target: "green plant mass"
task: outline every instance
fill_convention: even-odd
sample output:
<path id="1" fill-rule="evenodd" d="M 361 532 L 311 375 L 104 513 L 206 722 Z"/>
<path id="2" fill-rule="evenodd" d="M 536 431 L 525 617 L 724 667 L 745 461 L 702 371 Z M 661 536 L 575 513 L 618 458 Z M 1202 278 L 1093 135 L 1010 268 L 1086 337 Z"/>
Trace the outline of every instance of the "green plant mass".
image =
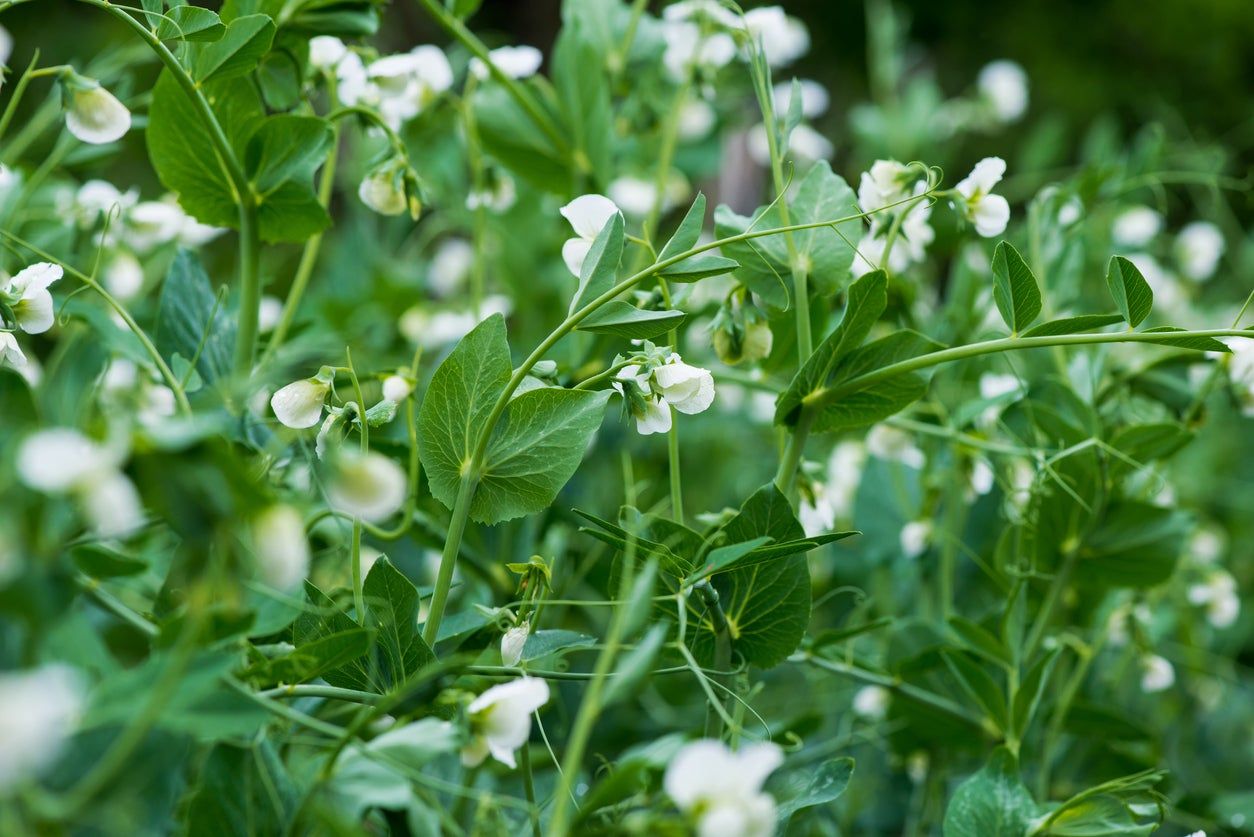
<path id="1" fill-rule="evenodd" d="M 1234 68 L 1251 54 L 1249 17 L 1224 0 L 1167 8 L 1034 9 L 905 0 L 767 5 L 719 0 L 224 0 L 0 0 L 0 835 L 575 835 L 1060 837 L 1254 835 L 1254 407 L 1254 249 L 1248 97 Z"/>

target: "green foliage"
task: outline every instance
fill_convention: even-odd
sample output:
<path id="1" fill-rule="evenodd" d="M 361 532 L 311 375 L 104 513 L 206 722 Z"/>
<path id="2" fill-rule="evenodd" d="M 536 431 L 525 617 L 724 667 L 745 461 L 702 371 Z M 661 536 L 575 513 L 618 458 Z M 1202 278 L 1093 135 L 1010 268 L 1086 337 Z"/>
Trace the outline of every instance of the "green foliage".
<path id="1" fill-rule="evenodd" d="M 994 284 L 993 296 L 999 312 L 1012 333 L 1022 333 L 1039 316 L 1042 306 L 1042 297 L 1036 278 L 1027 264 L 1015 248 L 1007 242 L 1003 241 L 996 246 L 992 261 Z"/>

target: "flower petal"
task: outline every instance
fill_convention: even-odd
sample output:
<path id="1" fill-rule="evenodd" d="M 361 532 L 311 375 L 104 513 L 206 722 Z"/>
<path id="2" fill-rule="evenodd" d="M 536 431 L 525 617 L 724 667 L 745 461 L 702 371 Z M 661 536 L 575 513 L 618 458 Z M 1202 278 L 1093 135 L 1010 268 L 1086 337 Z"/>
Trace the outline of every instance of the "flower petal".
<path id="1" fill-rule="evenodd" d="M 577 236 L 591 241 L 595 238 L 610 219 L 619 209 L 609 198 L 599 194 L 587 194 L 576 198 L 561 208 L 560 213 L 568 220 Z"/>

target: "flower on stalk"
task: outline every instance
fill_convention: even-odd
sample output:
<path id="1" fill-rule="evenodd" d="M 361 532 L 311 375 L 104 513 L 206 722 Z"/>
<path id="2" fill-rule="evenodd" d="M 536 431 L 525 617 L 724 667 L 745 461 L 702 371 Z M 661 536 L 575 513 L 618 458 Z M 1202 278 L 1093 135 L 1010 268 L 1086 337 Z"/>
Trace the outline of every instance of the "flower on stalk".
<path id="1" fill-rule="evenodd" d="M 609 198 L 599 194 L 585 194 L 574 199 L 559 210 L 561 214 L 570 224 L 576 236 L 563 243 L 562 256 L 569 270 L 576 276 L 580 276 L 584 260 L 597 236 L 616 213 L 620 211 L 618 206 Z"/>
<path id="2" fill-rule="evenodd" d="M 279 590 L 294 590 L 306 579 L 309 570 L 310 554 L 304 523 L 298 511 L 290 505 L 280 503 L 269 506 L 254 517 L 251 526 L 253 552 L 262 578 Z"/>
<path id="3" fill-rule="evenodd" d="M 665 773 L 664 788 L 679 809 L 693 820 L 699 837 L 767 837 L 774 833 L 776 811 L 774 798 L 762 790 L 765 779 L 784 762 L 779 746 L 768 742 L 747 744 L 734 753 L 720 741 L 705 739 L 688 743 L 673 758 Z"/>
<path id="4" fill-rule="evenodd" d="M 40 775 L 54 764 L 79 722 L 85 703 L 85 685 L 79 672 L 65 664 L 53 663 L 33 670 L 0 673 L 0 797 L 26 780 Z"/>
<path id="5" fill-rule="evenodd" d="M 869 229 L 859 242 L 855 254 L 854 272 L 859 276 L 879 268 L 892 230 L 896 225 L 896 235 L 889 250 L 888 269 L 897 273 L 924 259 L 926 247 L 935 237 L 930 224 L 931 204 L 922 197 L 928 183 L 918 178 L 917 169 L 894 160 L 877 160 L 861 177 L 858 192 L 859 207 L 869 215 Z M 920 200 L 908 201 L 912 195 Z"/>
<path id="6" fill-rule="evenodd" d="M 420 185 L 416 174 L 404 158 L 394 157 L 368 173 L 359 186 L 358 195 L 361 201 L 372 210 L 382 215 L 393 216 L 408 212 L 412 220 L 417 220 L 421 213 Z"/>
<path id="7" fill-rule="evenodd" d="M 978 234 L 984 237 L 1000 235 L 1006 228 L 1010 215 L 1009 204 L 1005 198 L 991 193 L 992 188 L 1003 178 L 1006 168 L 1005 161 L 998 157 L 989 157 L 978 162 L 970 174 L 956 185 L 955 191 L 962 199 L 958 208 L 965 218 L 974 225 Z"/>
<path id="8" fill-rule="evenodd" d="M 1020 65 L 1010 60 L 998 60 L 990 63 L 981 69 L 977 77 L 977 87 L 982 97 L 991 107 L 993 113 L 999 121 L 1007 123 L 1012 122 L 1020 118 L 1028 107 L 1028 86 L 1026 73 Z"/>
<path id="9" fill-rule="evenodd" d="M 408 493 L 407 478 L 402 468 L 390 458 L 375 452 L 360 452 L 349 448 L 339 452 L 334 464 L 334 471 L 328 486 L 328 499 L 331 507 L 350 516 L 374 523 L 383 520 L 400 510 Z"/>
<path id="10" fill-rule="evenodd" d="M 69 494 L 77 501 L 86 518 L 98 535 L 106 538 L 125 537 L 139 529 L 143 522 L 142 503 L 134 485 L 119 469 L 123 457 L 118 450 L 104 447 L 71 428 L 49 428 L 35 433 L 23 440 L 17 454 L 17 472 L 21 481 L 28 487 L 49 495 Z"/>
<path id="11" fill-rule="evenodd" d="M 7 365 L 15 369 L 26 366 L 27 360 L 12 332 L 0 331 L 0 367 Z"/>
<path id="12" fill-rule="evenodd" d="M 508 666 L 517 666 L 521 660 L 524 647 L 530 635 L 530 626 L 528 622 L 524 622 L 511 628 L 504 633 L 501 640 L 501 654 L 503 665 Z"/>
<path id="13" fill-rule="evenodd" d="M 654 367 L 652 373 L 653 390 L 678 411 L 687 414 L 697 414 L 707 409 L 713 401 L 715 393 L 712 374 L 707 370 L 684 363 L 679 355 L 672 352 L 667 358 L 664 364 Z"/>
<path id="14" fill-rule="evenodd" d="M 68 70 L 60 76 L 67 129 L 78 139 L 88 144 L 105 144 L 118 140 L 127 133 L 131 125 L 131 113 L 123 104 L 97 81 Z"/>
<path id="15" fill-rule="evenodd" d="M 271 407 L 275 415 L 282 424 L 293 429 L 304 429 L 317 424 L 321 417 L 326 398 L 330 391 L 334 372 L 328 367 L 322 367 L 315 377 L 293 382 L 279 389 L 270 399 Z"/>
<path id="16" fill-rule="evenodd" d="M 30 335 L 46 332 L 54 323 L 53 301 L 47 287 L 63 277 L 63 269 L 58 265 L 45 262 L 40 262 L 27 267 L 11 278 L 0 293 L 0 301 L 9 307 L 17 326 Z"/>
<path id="17" fill-rule="evenodd" d="M 511 768 L 516 767 L 515 751 L 527 744 L 531 727 L 531 715 L 548 701 L 550 692 L 547 682 L 540 678 L 524 677 L 488 688 L 466 707 L 471 729 L 471 739 L 461 750 L 461 760 L 464 766 L 473 767 L 482 763 L 489 755 Z"/>
<path id="18" fill-rule="evenodd" d="M 528 78 L 538 71 L 543 61 L 543 54 L 537 48 L 527 45 L 499 47 L 488 52 L 490 63 L 506 76 L 516 80 Z M 469 71 L 474 77 L 481 80 L 489 78 L 490 72 L 489 67 L 476 56 L 470 60 Z"/>

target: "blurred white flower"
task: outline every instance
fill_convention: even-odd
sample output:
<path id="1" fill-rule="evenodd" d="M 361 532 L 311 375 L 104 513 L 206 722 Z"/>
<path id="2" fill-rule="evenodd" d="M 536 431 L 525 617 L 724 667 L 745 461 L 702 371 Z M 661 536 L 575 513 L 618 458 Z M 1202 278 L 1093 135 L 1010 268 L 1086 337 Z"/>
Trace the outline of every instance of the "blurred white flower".
<path id="1" fill-rule="evenodd" d="M 917 520 L 906 523 L 901 530 L 899 537 L 901 549 L 906 558 L 915 558 L 923 554 L 931 544 L 933 533 L 933 523 L 929 520 Z"/>
<path id="2" fill-rule="evenodd" d="M 499 294 L 493 294 L 484 298 L 480 308 L 480 316 L 477 320 L 470 311 L 428 311 L 423 305 L 415 305 L 403 313 L 398 324 L 399 331 L 412 343 L 430 348 L 439 348 L 459 340 L 472 330 L 479 322 L 497 312 L 507 317 L 512 311 L 512 302 L 509 297 Z"/>
<path id="3" fill-rule="evenodd" d="M 1203 582 L 1189 586 L 1188 597 L 1190 603 L 1199 606 L 1205 606 L 1208 621 L 1214 628 L 1223 629 L 1229 627 L 1236 622 L 1240 612 L 1241 602 L 1234 577 L 1224 570 L 1214 569 L 1207 573 Z"/>
<path id="4" fill-rule="evenodd" d="M 879 720 L 885 717 L 888 709 L 891 696 L 890 692 L 884 687 L 871 685 L 861 688 L 855 693 L 852 704 L 853 712 L 861 717 L 872 720 Z"/>
<path id="5" fill-rule="evenodd" d="M 986 495 L 992 490 L 995 484 L 995 471 L 987 460 L 982 458 L 978 458 L 973 461 L 969 479 L 971 490 L 977 495 Z"/>
<path id="6" fill-rule="evenodd" d="M 333 71 L 347 53 L 348 49 L 342 40 L 334 36 L 320 35 L 309 39 L 309 64 L 316 69 L 324 71 Z"/>
<path id="7" fill-rule="evenodd" d="M 1057 221 L 1060 226 L 1065 227 L 1070 226 L 1080 219 L 1084 209 L 1082 201 L 1077 197 L 1072 197 L 1065 202 L 1059 209 L 1057 215 Z"/>
<path id="8" fill-rule="evenodd" d="M 516 766 L 515 751 L 526 745 L 531 730 L 531 715 L 548 701 L 550 694 L 547 682 L 539 678 L 523 677 L 518 679 L 491 687 L 478 696 L 467 708 L 471 729 L 472 740 L 462 749 L 461 759 L 464 766 L 471 767 L 481 764 L 489 754 L 498 761 L 512 768 Z"/>
<path id="9" fill-rule="evenodd" d="M 690 142 L 699 140 L 708 136 L 716 125 L 718 115 L 712 105 L 702 99 L 690 98 L 683 103 L 680 112 L 678 122 L 678 134 L 681 139 Z"/>
<path id="10" fill-rule="evenodd" d="M 350 51 L 342 56 L 336 66 L 337 94 L 341 102 L 347 106 L 362 106 L 373 107 L 379 103 L 381 96 L 378 86 L 370 80 L 364 62 L 358 54 Z"/>
<path id="11" fill-rule="evenodd" d="M 816 81 L 808 79 L 802 79 L 797 82 L 800 91 L 801 109 L 802 116 L 807 119 L 817 118 L 827 111 L 830 101 L 829 93 L 823 85 Z M 782 117 L 787 114 L 791 105 L 793 85 L 791 82 L 781 82 L 773 88 L 774 111 Z"/>
<path id="12" fill-rule="evenodd" d="M 0 673 L 0 795 L 4 795 L 24 781 L 38 776 L 52 766 L 62 753 L 65 743 L 75 731 L 84 708 L 86 686 L 79 672 L 65 664 L 53 663 L 35 669 Z"/>
<path id="13" fill-rule="evenodd" d="M 810 45 L 809 33 L 804 23 L 798 19 L 787 15 L 782 6 L 757 7 L 744 14 L 744 25 L 754 43 L 760 43 L 771 67 L 780 67 L 790 64 L 807 53 Z"/>
<path id="14" fill-rule="evenodd" d="M 731 35 L 722 31 L 710 32 L 704 31 L 700 25 L 687 21 L 668 21 L 663 26 L 662 33 L 665 44 L 663 63 L 670 75 L 677 80 L 686 78 L 692 69 L 716 70 L 725 66 L 735 58 L 736 52 L 735 42 Z"/>
<path id="15" fill-rule="evenodd" d="M 327 489 L 329 503 L 333 508 L 350 516 L 373 522 L 384 520 L 401 509 L 409 492 L 405 471 L 394 461 L 385 455 L 374 452 L 362 453 L 347 447 L 339 453 L 334 464 L 334 471 Z"/>
<path id="16" fill-rule="evenodd" d="M 145 277 L 141 263 L 134 255 L 125 250 L 115 250 L 107 262 L 102 273 L 102 284 L 113 296 L 124 302 L 134 299 L 142 289 Z"/>
<path id="17" fill-rule="evenodd" d="M 830 532 L 835 528 L 836 522 L 837 510 L 829 498 L 827 488 L 822 482 L 810 482 L 808 489 L 802 492 L 798 509 L 798 518 L 806 535 L 811 537 Z"/>
<path id="18" fill-rule="evenodd" d="M 1019 64 L 1008 60 L 999 60 L 990 63 L 981 69 L 977 78 L 977 87 L 982 97 L 991 104 L 996 117 L 1003 122 L 1013 122 L 1022 116 L 1028 106 L 1028 83 L 1026 73 Z"/>
<path id="19" fill-rule="evenodd" d="M 274 393 L 270 400 L 271 407 L 275 415 L 282 424 L 293 429 L 304 429 L 317 424 L 321 417 L 326 398 L 330 391 L 332 371 L 324 366 L 315 377 L 299 380 L 286 385 Z"/>
<path id="20" fill-rule="evenodd" d="M 509 629 L 503 634 L 501 641 L 501 654 L 503 665 L 508 666 L 517 666 L 521 660 L 523 650 L 530 633 L 530 625 L 526 621 Z"/>
<path id="21" fill-rule="evenodd" d="M 560 209 L 560 213 L 570 224 L 577 237 L 566 240 L 562 249 L 562 256 L 569 270 L 576 276 L 580 276 L 583 263 L 594 241 L 619 208 L 609 198 L 599 194 L 585 194 L 574 199 Z"/>
<path id="22" fill-rule="evenodd" d="M 396 216 L 408 212 L 413 220 L 417 220 L 421 208 L 415 190 L 409 185 L 413 177 L 406 162 L 399 158 L 392 158 L 368 172 L 359 185 L 358 196 L 362 203 L 375 212 L 387 216 Z"/>
<path id="23" fill-rule="evenodd" d="M 1212 526 L 1201 526 L 1193 533 L 1188 542 L 1187 551 L 1188 556 L 1196 563 L 1200 565 L 1207 565 L 1215 563 L 1223 554 L 1226 547 L 1225 538 L 1223 532 Z"/>
<path id="24" fill-rule="evenodd" d="M 978 234 L 984 237 L 993 237 L 1005 231 L 1010 215 L 1009 204 L 1005 198 L 990 192 L 1003 177 L 1006 169 L 1005 161 L 998 157 L 989 157 L 978 162 L 970 174 L 956 185 L 955 190 L 964 199 L 959 207 L 964 217 L 974 225 Z"/>
<path id="25" fill-rule="evenodd" d="M 46 494 L 69 494 L 77 501 L 88 521 L 100 536 L 108 538 L 126 536 L 137 530 L 143 523 L 142 502 L 132 482 L 118 469 L 122 459 L 121 452 L 102 446 L 72 428 L 49 428 L 38 431 L 24 439 L 17 453 L 17 475 L 26 486 Z"/>
<path id="26" fill-rule="evenodd" d="M 27 360 L 12 332 L 0 331 L 0 367 L 7 365 L 13 368 L 26 366 Z"/>
<path id="27" fill-rule="evenodd" d="M 142 253 L 176 240 L 189 222 L 188 216 L 171 197 L 161 200 L 140 202 L 134 205 L 126 214 L 123 235 L 125 241 L 134 251 Z"/>
<path id="28" fill-rule="evenodd" d="M 1175 673 L 1174 668 L 1170 662 L 1161 656 L 1150 654 L 1142 657 L 1140 661 L 1142 672 L 1140 683 L 1142 691 L 1148 694 L 1163 691 L 1171 687 L 1175 681 Z"/>
<path id="29" fill-rule="evenodd" d="M 386 122 L 395 130 L 420 113 L 453 84 L 453 73 L 447 57 L 441 49 L 433 45 L 419 45 L 409 52 L 382 57 L 372 62 L 366 69 L 366 77 L 377 92 L 379 111 Z"/>
<path id="30" fill-rule="evenodd" d="M 258 329 L 260 334 L 266 334 L 274 330 L 278 325 L 282 317 L 284 305 L 283 301 L 272 295 L 263 295 L 259 301 L 258 316 Z"/>
<path id="31" fill-rule="evenodd" d="M 19 328 L 30 335 L 46 332 L 54 324 L 53 300 L 48 290 L 49 286 L 62 278 L 63 270 L 59 265 L 43 262 L 26 267 L 10 279 L 0 292 L 9 306 Z"/>
<path id="32" fill-rule="evenodd" d="M 387 377 L 382 384 L 382 392 L 384 399 L 398 403 L 408 398 L 413 388 L 412 383 L 404 377 L 395 374 Z"/>
<path id="33" fill-rule="evenodd" d="M 829 140 L 807 124 L 801 123 L 794 127 L 789 136 L 787 148 L 781 150 L 781 155 L 790 155 L 802 163 L 807 164 L 830 158 L 834 152 L 834 148 Z M 765 125 L 760 123 L 748 130 L 746 137 L 746 150 L 752 160 L 759 165 L 766 166 L 770 164 L 770 154 L 769 143 Z"/>
<path id="34" fill-rule="evenodd" d="M 497 171 L 491 184 L 483 190 L 470 192 L 467 197 L 466 206 L 468 210 L 475 211 L 481 207 L 497 213 L 505 212 L 515 205 L 517 197 L 516 185 L 513 178 L 507 174 Z"/>
<path id="35" fill-rule="evenodd" d="M 705 739 L 686 744 L 673 758 L 665 773 L 664 788 L 681 812 L 695 820 L 697 837 L 767 837 L 774 833 L 776 809 L 773 797 L 762 790 L 765 781 L 783 762 L 782 750 L 771 742 L 748 743 L 733 753 L 721 741 Z"/>
<path id="36" fill-rule="evenodd" d="M 626 215 L 642 218 L 649 214 L 658 198 L 656 184 L 652 181 L 632 176 L 623 176 L 612 181 L 607 188 L 610 200 Z"/>
<path id="37" fill-rule="evenodd" d="M 1128 247 L 1142 247 L 1160 232 L 1163 224 L 1163 218 L 1157 211 L 1145 206 L 1137 206 L 1125 210 L 1115 218 L 1112 228 L 1112 237 L 1117 245 Z"/>
<path id="38" fill-rule="evenodd" d="M 543 61 L 543 54 L 537 48 L 527 45 L 505 46 L 489 51 L 489 58 L 492 64 L 510 79 L 522 79 L 530 77 L 538 71 Z M 489 69 L 479 58 L 475 57 L 470 60 L 469 70 L 476 78 L 485 79 L 489 77 Z"/>
<path id="39" fill-rule="evenodd" d="M 1187 225 L 1180 230 L 1175 243 L 1175 253 L 1184 275 L 1196 281 L 1205 281 L 1211 278 L 1225 249 L 1224 236 L 1214 224 L 1203 221 L 1196 221 Z"/>
<path id="40" fill-rule="evenodd" d="M 866 450 L 881 460 L 898 462 L 914 469 L 921 469 L 927 461 L 923 451 L 919 449 L 910 435 L 893 427 L 881 423 L 872 427 L 866 438 Z"/>
<path id="41" fill-rule="evenodd" d="M 1135 631 L 1144 630 L 1153 617 L 1145 603 L 1135 603 L 1129 600 L 1121 603 L 1112 609 L 1107 619 L 1105 627 L 1108 641 L 1113 647 L 1121 647 L 1127 645 L 1131 640 Z"/>
<path id="42" fill-rule="evenodd" d="M 299 512 L 290 505 L 280 503 L 269 506 L 254 517 L 251 526 L 253 550 L 261 576 L 267 583 L 280 590 L 290 591 L 298 588 L 308 575 L 310 556 L 309 545 L 304 523 Z"/>
<path id="43" fill-rule="evenodd" d="M 0 65 L 7 65 L 10 56 L 12 52 L 13 42 L 11 34 L 2 26 L 0 26 Z"/>
<path id="44" fill-rule="evenodd" d="M 1241 409 L 1242 414 L 1248 417 L 1254 417 L 1254 338 L 1232 338 L 1226 342 L 1232 353 L 1228 357 L 1228 371 L 1232 387 Z"/>
<path id="45" fill-rule="evenodd" d="M 132 188 L 123 194 L 115 185 L 104 180 L 94 179 L 85 182 L 79 187 L 74 197 L 74 207 L 79 225 L 85 228 L 93 226 L 99 219 L 101 215 L 110 213 L 115 207 L 124 213 L 138 202 L 138 192 Z"/>
<path id="46" fill-rule="evenodd" d="M 866 462 L 867 452 L 866 444 L 858 440 L 848 439 L 840 442 L 834 447 L 828 459 L 825 489 L 826 496 L 834 511 L 838 520 L 849 520 L 852 516 L 854 504 Z"/>
<path id="47" fill-rule="evenodd" d="M 450 296 L 460 288 L 473 267 L 474 259 L 474 249 L 470 242 L 461 237 L 451 237 L 442 240 L 432 258 L 426 279 L 426 287 L 436 296 L 441 298 Z"/>
<path id="48" fill-rule="evenodd" d="M 106 144 L 118 140 L 130 130 L 132 120 L 131 113 L 116 97 L 94 80 L 69 71 L 61 77 L 66 124 L 67 129 L 78 139 L 88 144 Z"/>

